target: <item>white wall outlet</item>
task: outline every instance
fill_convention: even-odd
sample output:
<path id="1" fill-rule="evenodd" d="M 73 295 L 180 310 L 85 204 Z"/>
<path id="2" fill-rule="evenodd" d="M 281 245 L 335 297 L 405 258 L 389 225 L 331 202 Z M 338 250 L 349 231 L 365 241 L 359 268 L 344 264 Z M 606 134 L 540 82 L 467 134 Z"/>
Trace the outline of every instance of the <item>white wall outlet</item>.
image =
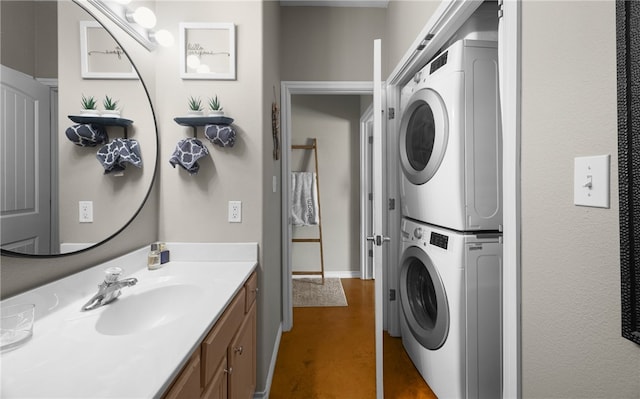
<path id="1" fill-rule="evenodd" d="M 574 205 L 607 208 L 610 208 L 610 155 L 600 155 L 602 156 L 576 157 L 574 161 Z"/>
<path id="2" fill-rule="evenodd" d="M 242 205 L 241 201 L 229 201 L 228 214 L 228 221 L 231 223 L 241 223 L 242 221 Z"/>
<path id="3" fill-rule="evenodd" d="M 79 222 L 82 223 L 92 223 L 93 221 L 93 202 L 91 201 L 79 201 Z"/>

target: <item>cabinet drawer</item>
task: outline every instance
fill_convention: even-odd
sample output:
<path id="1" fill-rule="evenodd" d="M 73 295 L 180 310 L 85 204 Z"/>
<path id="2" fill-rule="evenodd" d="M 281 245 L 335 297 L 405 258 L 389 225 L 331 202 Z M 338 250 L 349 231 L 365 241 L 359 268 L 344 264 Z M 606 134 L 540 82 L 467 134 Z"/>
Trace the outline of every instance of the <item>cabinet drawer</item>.
<path id="1" fill-rule="evenodd" d="M 246 291 L 245 312 L 246 314 L 251 307 L 251 305 L 255 302 L 257 294 L 257 274 L 255 271 L 249 278 L 245 284 Z"/>
<path id="2" fill-rule="evenodd" d="M 211 331 L 202 344 L 202 358 L 203 368 L 202 372 L 203 380 L 203 386 L 206 388 L 214 376 L 216 370 L 227 353 L 227 349 L 232 339 L 242 322 L 244 317 L 245 301 L 245 290 L 244 286 L 238 293 Z"/>

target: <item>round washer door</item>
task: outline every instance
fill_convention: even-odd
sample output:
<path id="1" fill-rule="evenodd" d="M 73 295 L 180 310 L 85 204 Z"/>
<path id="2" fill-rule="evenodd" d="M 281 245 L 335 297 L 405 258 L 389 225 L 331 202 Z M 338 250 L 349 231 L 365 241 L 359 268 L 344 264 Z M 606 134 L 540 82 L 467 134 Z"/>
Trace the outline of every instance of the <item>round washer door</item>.
<path id="1" fill-rule="evenodd" d="M 435 175 L 445 154 L 448 138 L 448 120 L 446 108 L 440 96 L 434 91 L 430 89 L 422 89 L 413 94 L 407 103 L 407 107 L 403 112 L 400 126 L 399 147 L 401 164 L 404 174 L 411 183 L 418 185 L 424 184 Z"/>
<path id="2" fill-rule="evenodd" d="M 404 251 L 400 266 L 400 295 L 401 305 L 408 326 L 416 340 L 427 349 L 436 350 L 444 344 L 448 336 L 450 317 L 445 289 L 439 274 L 427 254 L 420 247 L 411 246 Z"/>

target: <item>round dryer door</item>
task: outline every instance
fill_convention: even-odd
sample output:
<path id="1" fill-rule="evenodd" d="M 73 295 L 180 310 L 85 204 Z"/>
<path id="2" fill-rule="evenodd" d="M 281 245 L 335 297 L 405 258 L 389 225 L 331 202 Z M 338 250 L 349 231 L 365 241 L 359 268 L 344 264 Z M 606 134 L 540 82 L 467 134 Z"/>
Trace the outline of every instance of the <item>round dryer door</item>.
<path id="1" fill-rule="evenodd" d="M 400 151 L 400 158 L 403 172 L 409 181 L 416 185 L 424 184 L 434 176 L 444 156 L 448 139 L 448 120 L 445 106 L 441 98 L 435 91 L 428 89 L 423 89 L 416 92 L 409 100 L 406 108 L 403 112 L 400 127 L 399 147 Z"/>
<path id="2" fill-rule="evenodd" d="M 406 249 L 401 259 L 400 280 L 400 293 L 401 305 L 408 326 L 416 340 L 427 349 L 435 350 L 441 347 L 446 341 L 449 329 L 449 309 L 445 289 L 438 272 L 426 253 L 422 249 L 413 246 Z"/>

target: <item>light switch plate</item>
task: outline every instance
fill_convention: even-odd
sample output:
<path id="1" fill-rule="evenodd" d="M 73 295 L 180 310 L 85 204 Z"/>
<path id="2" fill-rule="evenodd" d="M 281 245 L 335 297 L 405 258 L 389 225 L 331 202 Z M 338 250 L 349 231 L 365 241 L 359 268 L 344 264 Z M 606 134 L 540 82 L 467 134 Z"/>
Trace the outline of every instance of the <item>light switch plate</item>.
<path id="1" fill-rule="evenodd" d="M 576 157 L 574 161 L 574 204 L 580 206 L 610 208 L 610 154 L 605 155 L 584 157 Z"/>

